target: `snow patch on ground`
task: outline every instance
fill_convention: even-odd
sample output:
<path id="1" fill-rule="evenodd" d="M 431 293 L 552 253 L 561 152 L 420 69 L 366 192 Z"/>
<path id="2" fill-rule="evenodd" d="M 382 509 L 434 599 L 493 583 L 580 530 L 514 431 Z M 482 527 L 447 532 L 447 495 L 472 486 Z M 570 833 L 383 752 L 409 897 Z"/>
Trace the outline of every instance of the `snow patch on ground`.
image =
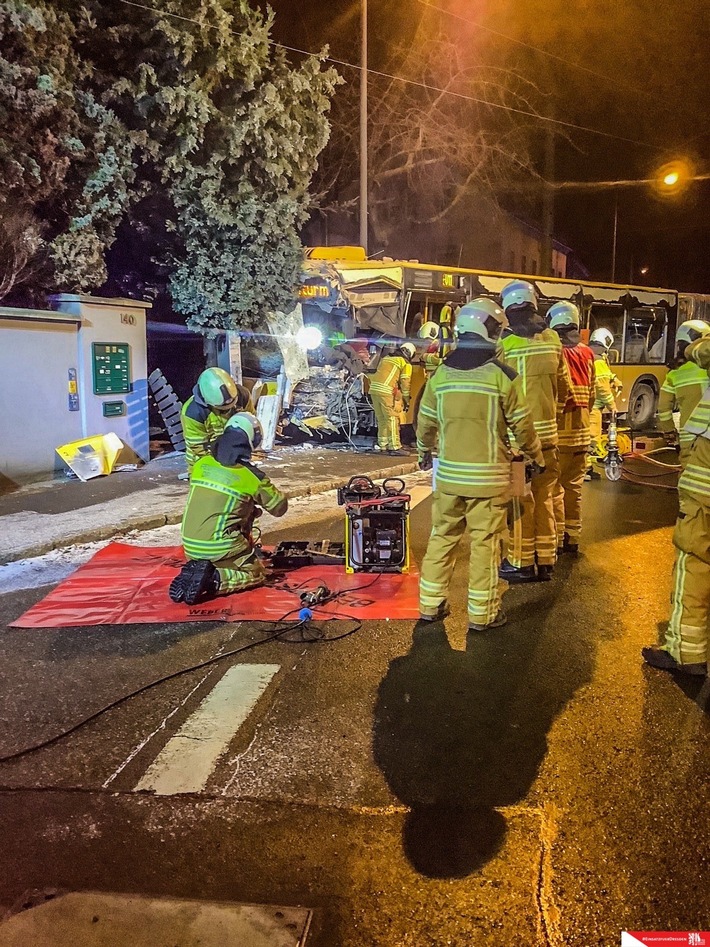
<path id="1" fill-rule="evenodd" d="M 112 540 L 103 540 L 54 550 L 41 556 L 19 560 L 0 566 L 0 595 L 27 589 L 55 585 L 66 578 Z M 279 520 L 265 513 L 257 522 L 262 531 L 262 540 L 269 545 L 277 539 L 278 533 L 284 530 L 343 515 L 342 508 L 337 506 L 336 490 L 310 497 L 303 497 L 290 501 L 287 515 Z M 181 543 L 179 525 L 170 525 L 146 531 L 134 531 L 124 534 L 118 534 L 112 539 L 139 546 L 175 546 Z M 407 489 L 430 483 L 430 473 L 406 477 Z M 303 538 L 315 538 L 310 532 Z"/>

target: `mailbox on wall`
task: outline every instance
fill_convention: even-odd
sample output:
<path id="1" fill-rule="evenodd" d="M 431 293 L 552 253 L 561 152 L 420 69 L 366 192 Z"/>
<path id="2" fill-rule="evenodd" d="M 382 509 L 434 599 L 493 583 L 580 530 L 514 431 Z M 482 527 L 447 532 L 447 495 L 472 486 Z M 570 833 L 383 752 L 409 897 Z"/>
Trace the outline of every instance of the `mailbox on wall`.
<path id="1" fill-rule="evenodd" d="M 130 346 L 126 343 L 94 343 L 92 345 L 92 360 L 93 392 L 97 395 L 124 394 L 131 391 L 130 355 Z"/>

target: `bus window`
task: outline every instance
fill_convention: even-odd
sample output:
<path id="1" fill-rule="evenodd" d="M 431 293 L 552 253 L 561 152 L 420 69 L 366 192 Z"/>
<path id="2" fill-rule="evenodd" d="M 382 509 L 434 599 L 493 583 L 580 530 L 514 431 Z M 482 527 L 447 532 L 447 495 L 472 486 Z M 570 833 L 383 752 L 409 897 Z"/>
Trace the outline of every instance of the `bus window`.
<path id="1" fill-rule="evenodd" d="M 665 344 L 667 324 L 667 314 L 664 308 L 657 307 L 643 307 L 629 310 L 627 319 L 624 355 L 624 361 L 629 364 L 663 363 L 665 359 Z"/>
<path id="2" fill-rule="evenodd" d="M 592 304 L 589 319 L 590 333 L 599 328 L 607 328 L 614 337 L 614 343 L 609 353 L 609 361 L 615 363 L 620 362 L 622 357 L 622 348 L 624 328 L 624 311 L 622 306 Z"/>

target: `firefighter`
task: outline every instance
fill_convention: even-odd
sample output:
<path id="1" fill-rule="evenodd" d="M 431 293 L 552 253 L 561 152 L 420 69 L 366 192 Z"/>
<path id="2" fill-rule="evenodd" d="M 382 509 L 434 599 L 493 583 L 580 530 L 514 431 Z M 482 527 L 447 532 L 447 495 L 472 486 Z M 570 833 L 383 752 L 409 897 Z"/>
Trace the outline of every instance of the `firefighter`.
<path id="1" fill-rule="evenodd" d="M 442 362 L 442 358 L 440 354 L 440 333 L 439 326 L 434 322 L 430 321 L 423 324 L 418 333 L 418 338 L 429 343 L 424 353 L 423 362 L 426 378 L 428 381 Z"/>
<path id="2" fill-rule="evenodd" d="M 400 436 L 400 418 L 399 397 L 405 411 L 409 407 L 412 370 L 412 360 L 416 353 L 415 344 L 405 341 L 393 354 L 382 358 L 376 372 L 370 382 L 369 391 L 377 422 L 378 430 L 376 451 L 386 451 L 391 455 L 409 455 L 402 447 Z"/>
<path id="3" fill-rule="evenodd" d="M 612 413 L 616 411 L 616 397 L 622 389 L 622 384 L 610 367 L 608 355 L 614 342 L 614 335 L 607 328 L 600 328 L 593 331 L 590 337 L 589 346 L 595 354 L 595 399 L 590 415 L 590 438 L 592 454 L 600 457 L 602 453 L 602 412 L 609 409 Z"/>
<path id="4" fill-rule="evenodd" d="M 253 414 L 254 409 L 248 389 L 236 383 L 229 373 L 219 368 L 208 368 L 200 374 L 192 395 L 184 404 L 181 413 L 181 421 L 186 447 L 187 468 L 189 475 L 197 459 L 208 454 L 210 445 L 224 430 L 227 420 L 237 412 L 246 410 Z"/>
<path id="5" fill-rule="evenodd" d="M 181 527 L 182 542 L 188 561 L 170 587 L 169 594 L 172 601 L 190 604 L 218 595 L 225 595 L 263 584 L 266 570 L 257 556 L 251 534 L 254 519 L 261 514 L 262 507 L 273 516 L 282 517 L 288 508 L 287 499 L 258 468 L 250 464 L 252 453 L 258 447 L 262 436 L 260 423 L 253 415 L 244 412 L 236 414 L 227 421 L 223 433 L 211 444 L 211 452 L 196 461 L 191 478 L 190 489 Z"/>
<path id="6" fill-rule="evenodd" d="M 580 341 L 580 314 L 577 305 L 567 301 L 556 302 L 547 312 L 548 325 L 560 336 L 570 380 L 570 390 L 565 404 L 558 413 L 558 442 L 560 474 L 555 495 L 555 511 L 558 552 L 577 554 L 581 529 L 582 488 L 587 467 L 587 456 L 590 439 L 589 419 L 595 396 L 595 357 L 591 348 Z"/>
<path id="7" fill-rule="evenodd" d="M 687 351 L 691 343 L 710 333 L 710 324 L 699 320 L 691 320 L 683 323 L 679 326 L 676 336 L 676 347 L 677 367 L 669 371 L 660 392 L 659 401 L 659 427 L 669 444 L 680 443 L 680 462 L 682 469 L 686 467 L 690 446 L 694 438 L 691 433 L 684 430 L 684 425 L 701 398 L 708 383 L 707 373 L 691 359 L 687 359 Z M 673 420 L 673 413 L 676 409 L 680 414 L 678 433 Z"/>
<path id="8" fill-rule="evenodd" d="M 683 430 L 693 438 L 688 449 L 687 463 L 679 481 L 680 510 L 673 537 L 676 553 L 673 577 L 672 611 L 664 643 L 660 646 L 645 647 L 641 654 L 647 664 L 660 669 L 700 676 L 707 674 L 708 647 L 708 623 L 710 619 L 710 387 L 707 387 L 701 399 L 691 413 Z M 689 356 L 708 373 L 710 369 L 710 336 L 706 336 L 688 348 Z"/>
<path id="9" fill-rule="evenodd" d="M 557 535 L 554 505 L 554 496 L 559 478 L 557 419 L 558 406 L 566 404 L 569 391 L 569 377 L 560 339 L 555 331 L 547 327 L 539 312 L 535 288 L 528 282 L 516 279 L 506 285 L 501 292 L 502 303 L 512 332 L 501 340 L 499 357 L 520 375 L 525 401 L 528 406 L 543 449 L 545 472 L 533 479 L 530 497 L 514 498 L 511 505 L 511 540 L 507 557 L 501 565 L 501 577 L 509 581 L 522 582 L 551 579 L 557 553 Z"/>
<path id="10" fill-rule="evenodd" d="M 496 344 L 507 321 L 503 310 L 490 299 L 476 299 L 460 309 L 457 325 L 457 345 L 425 387 L 418 416 L 417 445 L 422 470 L 431 466 L 431 454 L 438 449 L 438 462 L 432 512 L 432 530 L 421 570 L 420 591 L 420 616 L 425 621 L 439 621 L 448 614 L 447 595 L 455 563 L 456 548 L 465 531 L 471 536 L 468 605 L 469 631 L 481 631 L 503 625 L 507 619 L 501 608 L 502 593 L 507 586 L 498 576 L 509 496 L 511 451 L 507 431 L 512 429 L 518 445 L 541 469 L 544 463 L 542 448 L 515 371 L 496 360 Z"/>

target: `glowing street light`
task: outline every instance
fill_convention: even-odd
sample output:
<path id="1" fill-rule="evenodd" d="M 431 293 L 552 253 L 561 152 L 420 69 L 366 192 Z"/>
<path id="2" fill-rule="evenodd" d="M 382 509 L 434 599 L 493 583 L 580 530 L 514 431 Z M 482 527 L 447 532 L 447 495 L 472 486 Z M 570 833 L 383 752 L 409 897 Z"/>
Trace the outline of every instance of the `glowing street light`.
<path id="1" fill-rule="evenodd" d="M 680 173 L 677 171 L 673 171 L 666 174 L 663 178 L 663 184 L 669 187 L 672 187 L 678 184 L 680 180 Z"/>

